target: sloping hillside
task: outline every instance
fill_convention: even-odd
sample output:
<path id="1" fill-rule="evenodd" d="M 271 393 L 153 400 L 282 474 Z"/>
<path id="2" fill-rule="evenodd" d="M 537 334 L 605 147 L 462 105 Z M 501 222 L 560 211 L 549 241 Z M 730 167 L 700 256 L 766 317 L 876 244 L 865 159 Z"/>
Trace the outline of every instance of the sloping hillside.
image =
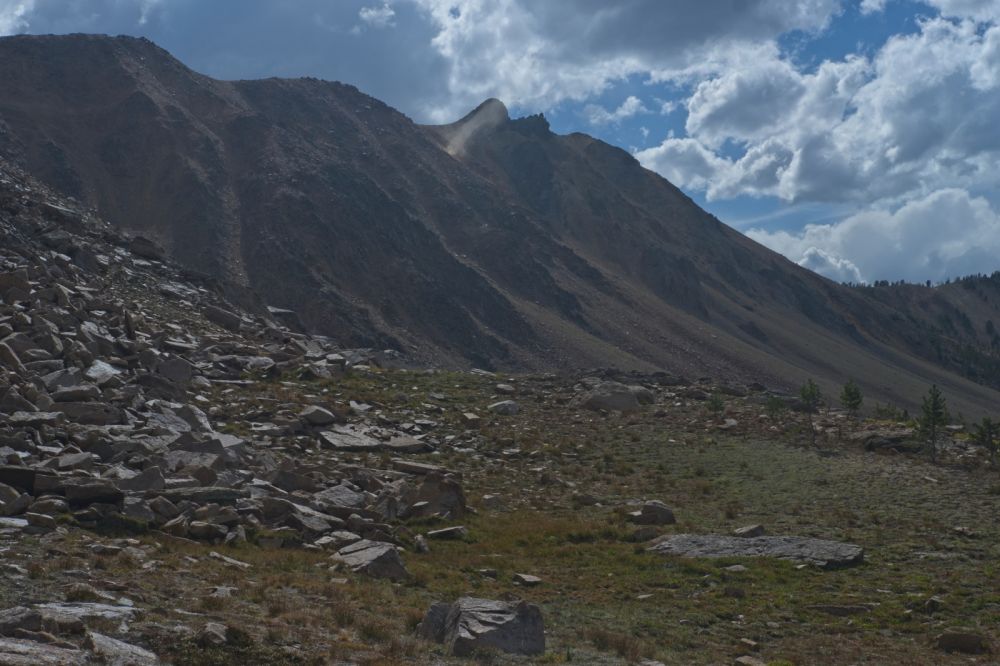
<path id="1" fill-rule="evenodd" d="M 93 207 L 120 229 L 153 237 L 187 268 L 224 280 L 233 292 L 259 293 L 268 304 L 295 310 L 310 329 L 329 334 L 350 346 L 396 347 L 420 362 L 509 368 L 632 367 L 794 386 L 812 375 L 830 392 L 850 375 L 859 380 L 872 398 L 912 406 L 931 381 L 942 384 L 958 408 L 972 415 L 995 409 L 999 394 L 953 374 L 968 369 L 943 357 L 915 323 L 928 322 L 918 298 L 887 298 L 833 284 L 747 239 L 700 209 L 669 182 L 642 168 L 628 153 L 583 135 L 555 136 L 541 116 L 511 120 L 501 102 L 489 101 L 453 126 L 424 127 L 350 86 L 307 79 L 222 82 L 197 74 L 145 39 L 74 36 L 0 39 L 0 151 L 54 187 Z M 963 301 L 949 290 L 933 290 L 933 296 L 960 310 Z M 1000 321 L 996 301 L 978 308 L 976 317 Z M 993 354 L 978 337 L 962 338 L 979 354 Z"/>

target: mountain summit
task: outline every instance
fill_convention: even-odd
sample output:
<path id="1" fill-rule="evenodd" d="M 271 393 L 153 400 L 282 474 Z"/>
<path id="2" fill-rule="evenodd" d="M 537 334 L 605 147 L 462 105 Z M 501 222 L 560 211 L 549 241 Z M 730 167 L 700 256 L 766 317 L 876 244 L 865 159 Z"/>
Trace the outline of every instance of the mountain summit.
<path id="1" fill-rule="evenodd" d="M 459 121 L 450 125 L 438 127 L 437 130 L 445 140 L 445 149 L 453 156 L 460 156 L 464 154 L 467 143 L 478 135 L 487 133 L 491 130 L 504 125 L 510 120 L 509 113 L 506 106 L 499 100 L 492 98 L 485 101 Z"/>
<path id="2" fill-rule="evenodd" d="M 946 387 L 957 407 L 975 415 L 1000 400 L 977 373 L 995 361 L 985 323 L 999 318 L 1000 286 L 986 279 L 973 288 L 856 289 L 840 286 L 795 265 L 722 224 L 663 178 L 641 167 L 629 153 L 582 134 L 555 135 L 542 115 L 512 119 L 502 102 L 490 99 L 450 126 L 423 126 L 350 86 L 309 79 L 220 82 L 192 71 L 146 39 L 72 35 L 0 38 L 0 151 L 49 185 L 77 198 L 123 230 L 153 239 L 188 269 L 224 282 L 233 298 L 256 293 L 269 305 L 294 310 L 309 329 L 331 335 L 344 344 L 397 348 L 414 359 L 446 365 L 519 368 L 624 367 L 794 386 L 813 376 L 830 392 L 851 375 L 876 399 L 912 406 L 931 381 Z"/>

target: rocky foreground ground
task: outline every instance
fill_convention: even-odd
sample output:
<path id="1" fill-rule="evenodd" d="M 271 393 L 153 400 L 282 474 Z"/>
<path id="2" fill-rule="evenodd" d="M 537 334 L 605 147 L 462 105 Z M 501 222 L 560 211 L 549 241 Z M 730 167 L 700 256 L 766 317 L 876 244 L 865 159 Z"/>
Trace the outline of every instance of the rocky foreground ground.
<path id="1" fill-rule="evenodd" d="M 764 386 L 605 371 L 570 377 L 416 370 L 390 352 L 340 349 L 334 341 L 293 332 L 294 313 L 265 308 L 251 314 L 226 302 L 215 288 L 172 267 L 151 240 L 128 239 L 8 167 L 0 165 L 0 651 L 0 664 L 201 664 L 506 662 L 691 664 L 990 663 L 1000 608 L 997 586 L 999 483 L 984 455 L 954 429 L 936 464 L 925 461 L 913 431 L 904 421 L 862 421 L 833 410 L 811 420 L 794 400 Z"/>

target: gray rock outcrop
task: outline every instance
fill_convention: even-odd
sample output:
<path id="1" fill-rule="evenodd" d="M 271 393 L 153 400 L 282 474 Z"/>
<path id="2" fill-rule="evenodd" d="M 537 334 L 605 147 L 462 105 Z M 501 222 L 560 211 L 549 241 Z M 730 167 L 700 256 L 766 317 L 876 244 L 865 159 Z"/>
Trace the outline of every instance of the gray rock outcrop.
<path id="1" fill-rule="evenodd" d="M 707 535 L 682 534 L 664 537 L 648 549 L 659 554 L 698 558 L 741 557 L 767 557 L 805 562 L 825 568 L 837 568 L 851 566 L 862 563 L 864 550 L 859 546 L 847 543 L 806 537 L 784 536 L 765 536 L 746 538 L 722 535 Z"/>
<path id="2" fill-rule="evenodd" d="M 543 654 L 545 650 L 544 622 L 539 607 L 523 601 L 510 602 L 464 597 L 451 604 L 437 603 L 432 606 L 418 628 L 418 633 L 424 638 L 445 644 L 448 653 L 457 656 L 470 656 L 482 650 L 498 650 L 502 652 L 529 656 Z"/>

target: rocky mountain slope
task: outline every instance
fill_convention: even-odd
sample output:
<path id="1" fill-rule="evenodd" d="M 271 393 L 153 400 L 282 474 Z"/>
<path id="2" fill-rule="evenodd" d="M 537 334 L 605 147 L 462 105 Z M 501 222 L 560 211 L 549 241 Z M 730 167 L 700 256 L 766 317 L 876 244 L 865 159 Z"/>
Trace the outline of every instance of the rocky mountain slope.
<path id="1" fill-rule="evenodd" d="M 290 330 L 278 321 L 289 313 L 256 314 L 229 301 L 214 280 L 193 277 L 142 236 L 131 238 L 0 158 L 0 665 L 94 665 L 567 663 L 623 665 L 858 663 L 991 664 L 999 608 L 992 584 L 1000 551 L 995 459 L 953 424 L 934 445 L 938 465 L 927 462 L 927 444 L 906 421 L 862 422 L 842 411 L 800 414 L 794 397 L 733 381 L 689 381 L 664 373 L 591 372 L 570 376 L 394 369 L 398 358 Z"/>
<path id="2" fill-rule="evenodd" d="M 511 120 L 501 102 L 489 101 L 452 126 L 424 127 L 351 87 L 309 79 L 221 82 L 196 74 L 147 40 L 75 35 L 59 37 L 13 37 L 0 40 L 0 152 L 125 231 L 151 238 L 190 272 L 216 278 L 232 302 L 293 310 L 306 327 L 350 346 L 393 347 L 417 362 L 495 368 L 568 368 L 612 366 L 793 385 L 815 376 L 829 394 L 852 375 L 873 398 L 912 407 L 932 381 L 944 386 L 969 416 L 994 410 L 1000 394 L 974 382 L 997 383 L 983 365 L 997 359 L 985 323 L 1000 320 L 998 300 L 978 300 L 970 332 L 958 320 L 969 295 L 955 290 L 928 290 L 924 296 L 881 296 L 832 284 L 743 237 L 706 213 L 661 177 L 643 169 L 628 153 L 583 135 L 555 136 L 541 116 Z"/>

